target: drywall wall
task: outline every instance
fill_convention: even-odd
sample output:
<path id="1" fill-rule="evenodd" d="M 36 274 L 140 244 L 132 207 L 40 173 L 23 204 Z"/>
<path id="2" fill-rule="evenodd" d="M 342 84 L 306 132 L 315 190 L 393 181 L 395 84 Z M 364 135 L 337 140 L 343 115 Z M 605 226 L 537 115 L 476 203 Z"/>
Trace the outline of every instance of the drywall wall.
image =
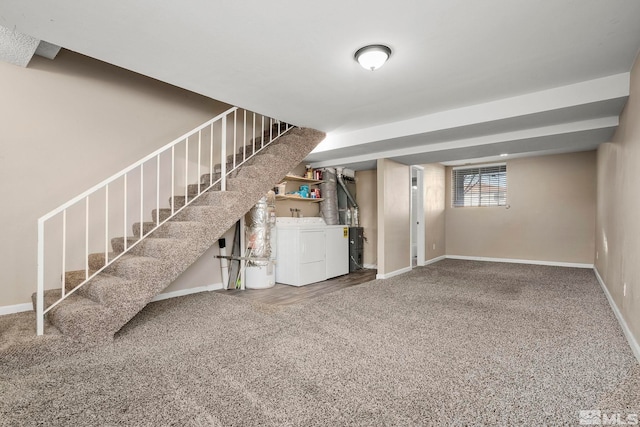
<path id="1" fill-rule="evenodd" d="M 219 244 L 215 244 L 208 249 L 200 258 L 189 267 L 172 283 L 163 291 L 163 294 L 170 293 L 191 289 L 208 290 L 223 288 L 221 269 L 221 260 L 215 257 L 220 254 Z M 226 245 L 227 255 L 231 255 L 235 229 L 235 225 L 227 231 L 223 236 L 226 240 Z"/>
<path id="2" fill-rule="evenodd" d="M 445 167 L 440 164 L 426 164 L 421 165 L 424 169 L 424 212 L 425 234 L 425 261 L 433 260 L 446 254 L 445 224 Z"/>
<path id="3" fill-rule="evenodd" d="M 640 261 L 640 222 L 638 218 L 640 214 L 640 200 L 637 196 L 640 185 L 640 176 L 637 169 L 640 164 L 640 57 L 635 63 L 631 73 L 631 81 L 630 96 L 620 118 L 620 124 L 610 143 L 600 145 L 597 155 L 597 182 L 596 267 L 620 313 L 636 342 L 640 342 Z"/>
<path id="4" fill-rule="evenodd" d="M 355 175 L 356 185 L 356 201 L 359 207 L 359 214 L 360 224 L 363 228 L 365 239 L 363 253 L 363 262 L 366 267 L 375 267 L 377 263 L 378 218 L 377 211 L 377 170 L 365 170 L 363 171 L 357 171 Z"/>
<path id="5" fill-rule="evenodd" d="M 36 224 L 39 217 L 87 189 L 226 109 L 227 105 L 63 49 L 54 61 L 35 56 L 27 69 L 0 62 L 0 91 L 3 101 L 0 105 L 1 124 L 0 129 L 0 194 L 6 203 L 0 214 L 5 244 L 0 247 L 0 267 L 2 282 L 0 289 L 0 306 L 29 303 L 36 286 Z"/>
<path id="6" fill-rule="evenodd" d="M 451 167 L 446 170 L 446 255 L 499 258 L 586 264 L 593 264 L 596 196 L 596 151 L 507 160 L 507 202 L 511 207 L 451 207 Z"/>
<path id="7" fill-rule="evenodd" d="M 379 159 L 377 163 L 377 184 L 378 238 L 377 257 L 378 275 L 382 277 L 388 277 L 411 267 L 410 262 L 410 199 L 411 176 L 410 167 L 388 159 Z"/>

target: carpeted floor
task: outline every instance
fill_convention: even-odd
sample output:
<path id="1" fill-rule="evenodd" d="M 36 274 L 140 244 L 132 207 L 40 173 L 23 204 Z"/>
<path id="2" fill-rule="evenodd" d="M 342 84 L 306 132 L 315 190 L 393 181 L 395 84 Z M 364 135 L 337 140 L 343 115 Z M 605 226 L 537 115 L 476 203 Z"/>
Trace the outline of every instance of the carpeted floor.
<path id="1" fill-rule="evenodd" d="M 269 306 L 217 293 L 198 294 L 151 304 L 119 333 L 112 345 L 25 368 L 0 370 L 0 425 L 110 426 L 115 425 L 237 426 L 270 425 L 312 426 L 363 425 L 579 425 L 578 411 L 599 409 L 606 412 L 640 413 L 640 369 L 591 270 L 447 260 L 394 278 L 351 287 L 296 306 Z"/>

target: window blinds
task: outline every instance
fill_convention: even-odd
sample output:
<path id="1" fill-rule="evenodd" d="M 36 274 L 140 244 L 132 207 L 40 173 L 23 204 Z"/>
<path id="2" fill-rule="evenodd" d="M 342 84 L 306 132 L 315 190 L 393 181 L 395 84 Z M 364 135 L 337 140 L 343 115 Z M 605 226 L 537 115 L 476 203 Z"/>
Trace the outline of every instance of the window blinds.
<path id="1" fill-rule="evenodd" d="M 452 203 L 453 207 L 506 206 L 507 183 L 506 176 L 506 164 L 498 164 L 496 165 L 488 165 L 477 167 L 461 167 L 452 169 Z"/>

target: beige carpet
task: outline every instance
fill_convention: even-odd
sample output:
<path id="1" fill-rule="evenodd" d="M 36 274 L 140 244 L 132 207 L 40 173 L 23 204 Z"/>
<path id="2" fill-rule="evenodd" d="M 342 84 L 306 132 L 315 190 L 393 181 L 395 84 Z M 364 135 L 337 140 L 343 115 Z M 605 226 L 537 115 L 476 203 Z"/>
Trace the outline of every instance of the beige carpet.
<path id="1" fill-rule="evenodd" d="M 161 425 L 191 426 L 270 425 L 312 426 L 365 425 L 579 425 L 579 410 L 631 413 L 640 413 L 640 370 L 593 274 L 590 270 L 447 260 L 386 281 L 374 281 L 327 295 L 306 304 L 282 307 L 263 305 L 217 293 L 206 293 L 150 304 L 115 336 L 114 344 L 23 368 L 0 368 L 0 425 L 58 425 L 62 426 Z"/>

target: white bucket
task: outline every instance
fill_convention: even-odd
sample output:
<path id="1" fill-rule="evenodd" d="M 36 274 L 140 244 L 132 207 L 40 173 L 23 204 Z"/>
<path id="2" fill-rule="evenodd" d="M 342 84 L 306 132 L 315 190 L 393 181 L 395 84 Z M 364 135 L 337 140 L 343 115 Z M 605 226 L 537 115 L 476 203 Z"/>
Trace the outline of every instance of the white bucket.
<path id="1" fill-rule="evenodd" d="M 246 289 L 266 289 L 275 286 L 275 270 L 273 261 L 269 261 L 266 266 L 248 266 L 245 271 Z"/>

